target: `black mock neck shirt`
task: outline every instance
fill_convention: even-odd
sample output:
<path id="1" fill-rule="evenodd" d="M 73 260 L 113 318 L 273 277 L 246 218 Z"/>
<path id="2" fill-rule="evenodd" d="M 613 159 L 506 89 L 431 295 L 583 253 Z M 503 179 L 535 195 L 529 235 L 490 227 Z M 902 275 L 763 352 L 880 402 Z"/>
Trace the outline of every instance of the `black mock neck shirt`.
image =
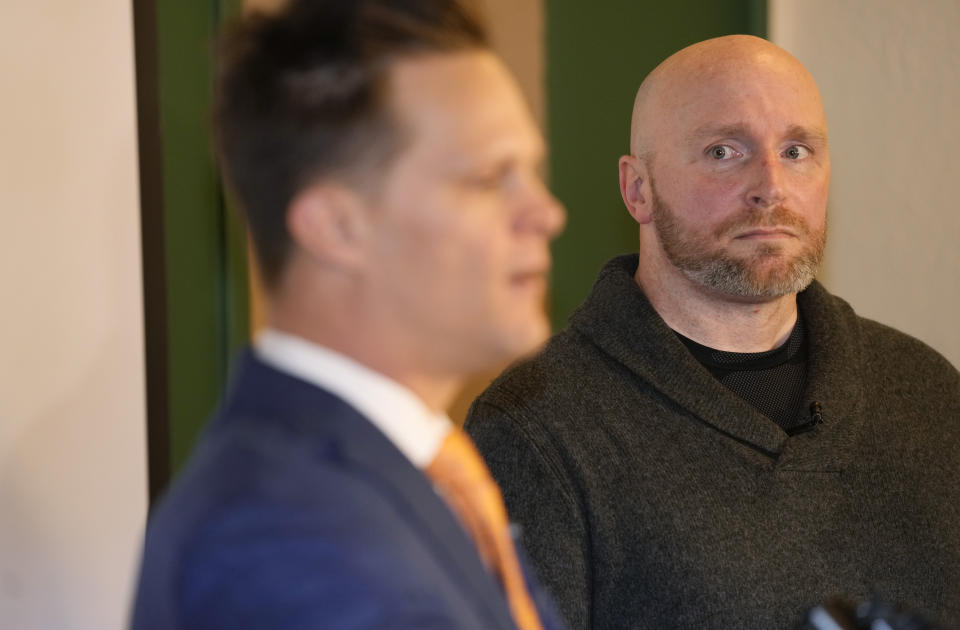
<path id="1" fill-rule="evenodd" d="M 726 352 L 702 345 L 678 333 L 678 337 L 701 364 L 726 387 L 738 395 L 788 432 L 810 421 L 809 415 L 803 407 L 803 398 L 806 388 L 807 346 L 805 327 L 798 315 L 798 320 L 786 341 L 777 348 L 764 352 L 750 353 Z"/>

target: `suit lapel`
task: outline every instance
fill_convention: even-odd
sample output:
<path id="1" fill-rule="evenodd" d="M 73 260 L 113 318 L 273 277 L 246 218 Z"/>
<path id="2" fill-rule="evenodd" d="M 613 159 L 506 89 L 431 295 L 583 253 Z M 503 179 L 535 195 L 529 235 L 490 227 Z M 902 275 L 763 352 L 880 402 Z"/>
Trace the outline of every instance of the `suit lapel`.
<path id="1" fill-rule="evenodd" d="M 453 581 L 460 584 L 471 600 L 484 602 L 487 615 L 495 625 L 491 627 L 514 628 L 505 598 L 496 582 L 481 562 L 473 544 L 441 497 L 437 495 L 429 481 L 374 427 L 358 414 L 352 422 L 353 435 L 345 439 L 343 455 L 385 487 L 387 493 L 399 499 L 405 508 L 401 511 L 424 541 L 425 545 L 434 550 Z"/>
<path id="2" fill-rule="evenodd" d="M 384 493 L 397 501 L 398 511 L 423 540 L 424 547 L 433 551 L 452 582 L 460 588 L 466 601 L 477 603 L 490 628 L 515 629 L 505 598 L 496 582 L 483 565 L 471 541 L 443 500 L 436 493 L 427 478 L 371 423 L 353 408 L 329 392 L 265 365 L 248 352 L 241 360 L 228 409 L 221 417 L 240 416 L 269 418 L 288 425 L 304 438 L 322 435 L 324 439 L 333 438 L 345 464 L 359 471 L 382 487 Z"/>

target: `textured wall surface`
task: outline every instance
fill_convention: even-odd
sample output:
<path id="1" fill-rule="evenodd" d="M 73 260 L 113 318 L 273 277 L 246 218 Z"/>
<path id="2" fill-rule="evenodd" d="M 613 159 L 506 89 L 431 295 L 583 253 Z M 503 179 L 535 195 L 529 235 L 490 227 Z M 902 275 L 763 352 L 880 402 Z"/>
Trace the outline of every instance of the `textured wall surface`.
<path id="1" fill-rule="evenodd" d="M 146 509 L 145 427 L 138 184 L 131 4 L 109 0 L 43 0 L 5 5 L 0 26 L 0 180 L 0 286 L 3 292 L 0 326 L 0 627 L 12 630 L 111 630 L 123 628 Z"/>
<path id="2" fill-rule="evenodd" d="M 960 165 L 956 150 L 960 143 L 960 49 L 956 39 L 960 29 L 960 3 L 955 0 L 922 0 L 910 3 L 896 0 L 770 0 L 770 38 L 796 55 L 811 70 L 823 93 L 830 131 L 833 177 L 831 186 L 828 250 L 821 278 L 832 291 L 847 299 L 862 314 L 898 328 L 924 340 L 960 367 L 960 212 L 957 200 Z"/>

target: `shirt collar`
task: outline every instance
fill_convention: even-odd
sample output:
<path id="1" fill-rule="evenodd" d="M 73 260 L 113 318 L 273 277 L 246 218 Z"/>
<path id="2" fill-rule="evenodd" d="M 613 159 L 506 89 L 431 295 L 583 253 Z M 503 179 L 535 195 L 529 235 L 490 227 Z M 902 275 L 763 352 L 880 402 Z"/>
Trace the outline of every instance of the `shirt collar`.
<path id="1" fill-rule="evenodd" d="M 257 357 L 270 366 L 331 392 L 358 410 L 373 424 L 419 469 L 425 468 L 435 457 L 444 439 L 454 426 L 445 413 L 434 413 L 408 388 L 340 353 L 310 342 L 302 338 L 272 329 L 266 329 L 257 335 L 254 346 Z"/>

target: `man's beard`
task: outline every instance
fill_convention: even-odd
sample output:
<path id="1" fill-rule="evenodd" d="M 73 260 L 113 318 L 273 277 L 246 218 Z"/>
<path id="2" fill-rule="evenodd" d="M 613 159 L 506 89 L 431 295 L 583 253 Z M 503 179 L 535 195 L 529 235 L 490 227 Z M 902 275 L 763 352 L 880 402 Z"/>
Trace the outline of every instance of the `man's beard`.
<path id="1" fill-rule="evenodd" d="M 814 232 L 804 219 L 782 206 L 766 210 L 747 210 L 731 217 L 720 225 L 708 236 L 698 235 L 682 225 L 677 216 L 657 194 L 651 179 L 653 222 L 661 245 L 668 260 L 689 278 L 702 285 L 723 293 L 749 298 L 772 298 L 800 292 L 813 281 L 824 251 L 826 236 L 826 227 Z M 774 242 L 758 242 L 752 253 L 741 256 L 735 255 L 714 244 L 738 232 L 761 227 L 788 227 L 805 246 L 798 254 L 788 257 L 784 253 L 782 244 Z"/>

